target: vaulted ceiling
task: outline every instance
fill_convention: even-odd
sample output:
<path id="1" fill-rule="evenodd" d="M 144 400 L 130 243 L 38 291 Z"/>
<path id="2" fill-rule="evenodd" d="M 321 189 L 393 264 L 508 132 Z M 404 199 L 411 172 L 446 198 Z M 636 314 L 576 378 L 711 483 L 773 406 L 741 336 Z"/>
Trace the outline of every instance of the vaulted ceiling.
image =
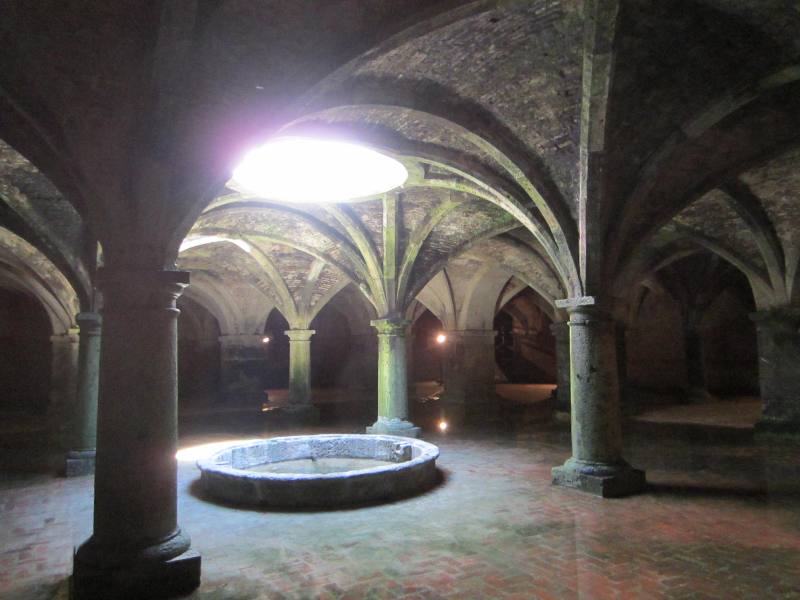
<path id="1" fill-rule="evenodd" d="M 407 311 L 437 277 L 468 281 L 481 269 L 494 269 L 531 287 L 548 303 L 587 292 L 581 254 L 602 246 L 599 277 L 623 303 L 652 273 L 693 252 L 711 252 L 746 274 L 759 307 L 798 304 L 800 206 L 800 8 L 788 0 L 529 0 L 507 1 L 334 0 L 308 10 L 303 2 L 236 0 L 99 4 L 88 10 L 70 2 L 7 2 L 0 30 L 0 206 L 3 225 L 35 246 L 64 274 L 85 306 L 90 300 L 97 239 L 107 263 L 160 265 L 165 259 L 195 273 L 197 302 L 276 308 L 300 327 L 342 289 L 358 289 L 380 314 L 389 302 L 380 281 L 385 255 L 386 204 L 383 198 L 330 206 L 284 204 L 227 188 L 232 166 L 249 146 L 279 132 L 352 138 L 401 159 L 411 176 L 396 198 L 399 309 Z M 603 148 L 600 168 L 585 167 L 598 146 Z"/>

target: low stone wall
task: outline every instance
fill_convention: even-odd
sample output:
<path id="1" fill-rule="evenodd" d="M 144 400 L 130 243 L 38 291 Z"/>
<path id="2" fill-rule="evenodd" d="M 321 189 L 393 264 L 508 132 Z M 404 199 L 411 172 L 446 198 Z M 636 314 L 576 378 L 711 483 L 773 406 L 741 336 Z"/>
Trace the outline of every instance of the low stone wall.
<path id="1" fill-rule="evenodd" d="M 313 507 L 326 508 L 399 498 L 423 491 L 431 487 L 436 481 L 435 461 L 440 451 L 435 445 L 416 439 L 384 435 L 327 434 L 323 435 L 283 437 L 257 441 L 225 449 L 197 463 L 201 471 L 201 481 L 206 491 L 215 498 L 240 504 L 274 507 Z M 373 459 L 395 463 L 364 469 L 322 474 L 256 472 L 248 470 L 256 466 L 283 461 L 321 458 L 350 458 Z"/>

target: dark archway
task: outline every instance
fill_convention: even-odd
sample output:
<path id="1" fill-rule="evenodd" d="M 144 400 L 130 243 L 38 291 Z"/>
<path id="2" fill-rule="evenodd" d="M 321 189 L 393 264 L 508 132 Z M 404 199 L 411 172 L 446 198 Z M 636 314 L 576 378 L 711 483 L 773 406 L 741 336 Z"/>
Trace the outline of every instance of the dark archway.
<path id="1" fill-rule="evenodd" d="M 443 330 L 442 323 L 433 313 L 426 309 L 415 321 L 411 329 L 411 355 L 409 379 L 414 382 L 429 381 L 436 381 L 441 382 L 443 377 L 444 345 L 437 342 L 436 338 Z"/>
<path id="2" fill-rule="evenodd" d="M 342 381 L 342 375 L 348 372 L 346 368 L 351 350 L 351 337 L 347 319 L 334 307 L 328 304 L 317 314 L 310 326 L 316 331 L 311 340 L 311 383 L 313 388 L 347 388 L 349 381 Z"/>
<path id="3" fill-rule="evenodd" d="M 220 327 L 215 317 L 204 307 L 189 297 L 183 296 L 178 302 L 181 313 L 178 323 L 178 373 L 179 399 L 181 408 L 211 404 L 219 393 L 220 377 Z"/>
<path id="4" fill-rule="evenodd" d="M 40 303 L 29 295 L 14 290 L 0 289 L 0 414 L 13 414 L 45 415 L 49 402 L 51 363 L 51 348 L 49 339 L 52 332 L 51 324 L 46 312 Z"/>
<path id="5" fill-rule="evenodd" d="M 263 333 L 270 338 L 266 351 L 266 363 L 264 377 L 264 388 L 269 389 L 283 389 L 288 388 L 289 380 L 289 360 L 290 354 L 289 339 L 284 332 L 290 328 L 286 318 L 276 309 L 272 309 L 266 321 Z"/>
<path id="6" fill-rule="evenodd" d="M 554 383 L 556 379 L 555 339 L 550 328 L 552 320 L 539 306 L 539 296 L 531 289 L 526 287 L 500 309 L 494 320 L 494 328 L 498 332 L 495 341 L 495 359 L 498 367 L 509 383 Z"/>

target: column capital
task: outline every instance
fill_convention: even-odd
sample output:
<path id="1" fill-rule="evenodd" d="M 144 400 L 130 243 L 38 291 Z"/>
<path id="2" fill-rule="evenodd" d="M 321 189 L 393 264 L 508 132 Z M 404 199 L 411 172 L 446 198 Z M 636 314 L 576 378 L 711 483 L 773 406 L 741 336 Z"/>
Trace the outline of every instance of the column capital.
<path id="1" fill-rule="evenodd" d="M 78 336 L 79 332 L 79 328 L 70 328 L 69 330 L 63 333 L 59 334 L 55 334 L 50 336 L 50 341 L 53 343 L 76 344 L 80 341 Z"/>
<path id="2" fill-rule="evenodd" d="M 407 328 L 410 324 L 410 321 L 402 319 L 392 318 L 386 318 L 369 321 L 370 323 L 377 331 L 378 335 L 405 336 Z"/>
<path id="3" fill-rule="evenodd" d="M 599 306 L 595 304 L 578 304 L 567 309 L 570 317 L 568 324 L 571 326 L 584 326 L 592 324 L 612 324 L 617 323 L 610 313 Z"/>
<path id="4" fill-rule="evenodd" d="M 102 325 L 102 317 L 99 313 L 91 312 L 81 312 L 76 315 L 75 319 L 80 331 L 80 335 L 98 335 L 101 333 Z"/>
<path id="5" fill-rule="evenodd" d="M 119 268 L 103 267 L 98 270 L 97 285 L 104 295 L 105 300 L 104 313 L 109 312 L 109 307 L 116 311 L 170 309 L 177 315 L 176 301 L 185 287 L 189 285 L 189 272 L 173 270 L 140 270 L 129 268 Z"/>
<path id="6" fill-rule="evenodd" d="M 316 333 L 316 330 L 310 329 L 289 329 L 284 331 L 284 334 L 292 341 L 310 341 L 311 337 Z"/>

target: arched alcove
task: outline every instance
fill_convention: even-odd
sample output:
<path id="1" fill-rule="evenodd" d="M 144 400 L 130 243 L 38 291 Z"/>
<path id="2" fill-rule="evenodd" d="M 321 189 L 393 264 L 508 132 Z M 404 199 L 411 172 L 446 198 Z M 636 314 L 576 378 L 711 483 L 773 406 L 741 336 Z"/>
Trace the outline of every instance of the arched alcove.
<path id="1" fill-rule="evenodd" d="M 46 412 L 49 399 L 51 364 L 51 350 L 49 338 L 52 333 L 51 322 L 41 303 L 25 293 L 5 288 L 0 288 L 0 413 L 42 415 Z"/>
<path id="2" fill-rule="evenodd" d="M 177 302 L 181 312 L 178 324 L 178 343 L 179 347 L 178 360 L 178 383 L 180 408 L 211 404 L 216 398 L 219 392 L 220 376 L 220 327 L 215 317 L 203 305 L 183 295 Z"/>
<path id="3" fill-rule="evenodd" d="M 539 305 L 540 299 L 532 289 L 526 287 L 499 309 L 494 320 L 494 328 L 498 333 L 495 339 L 495 358 L 498 368 L 509 383 L 554 383 L 556 379 L 555 339 L 550 328 L 552 321 L 550 317 Z"/>
<path id="4" fill-rule="evenodd" d="M 342 380 L 342 375 L 346 373 L 346 368 L 351 350 L 351 337 L 347 319 L 335 308 L 328 303 L 317 315 L 311 323 L 311 328 L 316 331 L 311 340 L 311 381 L 312 387 L 318 388 L 346 387 L 348 382 Z"/>
<path id="5" fill-rule="evenodd" d="M 443 373 L 444 345 L 437 342 L 437 335 L 443 331 L 443 326 L 441 322 L 431 311 L 426 308 L 415 321 L 411 329 L 412 338 L 411 343 L 412 361 L 409 376 L 410 381 L 418 382 L 425 381 L 442 381 Z"/>
<path id="6" fill-rule="evenodd" d="M 289 339 L 284 332 L 289 329 L 289 324 L 283 315 L 276 309 L 272 309 L 266 321 L 263 333 L 270 338 L 266 351 L 266 361 L 264 375 L 264 389 L 283 389 L 289 386 Z"/>

